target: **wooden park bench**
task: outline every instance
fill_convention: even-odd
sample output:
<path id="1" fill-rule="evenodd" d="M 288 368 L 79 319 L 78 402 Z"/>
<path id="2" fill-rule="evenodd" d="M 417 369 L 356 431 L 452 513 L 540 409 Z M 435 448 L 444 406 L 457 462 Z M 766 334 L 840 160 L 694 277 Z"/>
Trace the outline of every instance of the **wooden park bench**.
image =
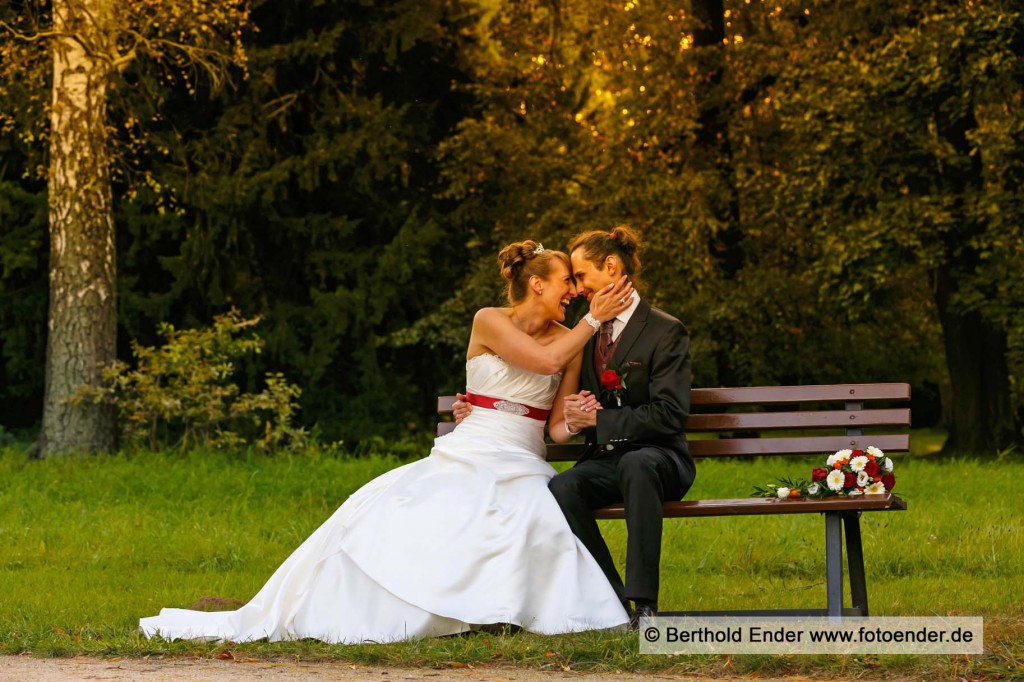
<path id="1" fill-rule="evenodd" d="M 813 466 L 823 466 L 826 455 L 844 448 L 863 449 L 872 445 L 888 453 L 909 451 L 910 408 L 892 408 L 886 404 L 910 401 L 909 384 L 888 383 L 693 389 L 691 395 L 692 412 L 686 425 L 691 453 L 696 458 L 816 455 Z M 780 499 L 760 498 L 714 499 L 668 502 L 663 506 L 665 518 L 824 513 L 827 608 L 738 611 L 666 612 L 662 615 L 867 616 L 869 612 L 860 524 L 862 512 L 906 510 L 903 499 L 890 493 L 818 499 Z M 586 449 L 585 443 L 548 444 L 547 461 L 575 461 Z M 594 510 L 597 519 L 625 519 L 623 506 L 619 504 Z M 842 559 L 844 534 L 852 605 L 845 608 Z M 441 396 L 438 400 L 438 414 L 451 414 L 454 396 Z M 455 428 L 454 422 L 441 421 L 436 432 L 442 436 Z M 866 408 L 868 403 L 883 407 Z"/>

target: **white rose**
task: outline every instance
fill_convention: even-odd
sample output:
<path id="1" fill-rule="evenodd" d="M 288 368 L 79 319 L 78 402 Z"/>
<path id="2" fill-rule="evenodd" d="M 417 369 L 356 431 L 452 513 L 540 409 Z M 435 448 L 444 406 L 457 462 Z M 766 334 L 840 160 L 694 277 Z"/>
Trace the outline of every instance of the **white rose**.
<path id="1" fill-rule="evenodd" d="M 790 489 L 787 487 L 779 487 L 776 491 L 777 496 L 782 499 L 789 497 Z"/>
<path id="2" fill-rule="evenodd" d="M 886 458 L 885 461 L 884 467 L 886 472 L 891 473 L 893 470 L 893 463 L 891 459 L 892 458 Z"/>
<path id="3" fill-rule="evenodd" d="M 843 485 L 845 478 L 844 474 L 838 470 L 834 470 L 830 472 L 826 478 L 826 483 L 829 488 L 834 491 L 840 491 L 843 489 Z"/>
<path id="4" fill-rule="evenodd" d="M 857 477 L 857 485 L 861 487 L 865 486 L 869 483 L 870 479 L 866 472 L 862 470 L 858 472 Z"/>
<path id="5" fill-rule="evenodd" d="M 884 452 L 877 448 L 878 447 L 870 446 L 866 449 L 866 453 L 872 455 L 877 459 L 884 456 Z"/>
<path id="6" fill-rule="evenodd" d="M 820 487 L 818 483 L 811 483 L 807 489 L 807 495 L 812 496 L 819 494 Z"/>
<path id="7" fill-rule="evenodd" d="M 881 481 L 877 481 L 867 486 L 865 490 L 865 494 L 883 494 L 887 492 L 884 485 Z"/>
<path id="8" fill-rule="evenodd" d="M 861 472 L 869 461 L 866 456 L 858 456 L 853 458 L 850 462 L 851 469 L 856 472 Z"/>

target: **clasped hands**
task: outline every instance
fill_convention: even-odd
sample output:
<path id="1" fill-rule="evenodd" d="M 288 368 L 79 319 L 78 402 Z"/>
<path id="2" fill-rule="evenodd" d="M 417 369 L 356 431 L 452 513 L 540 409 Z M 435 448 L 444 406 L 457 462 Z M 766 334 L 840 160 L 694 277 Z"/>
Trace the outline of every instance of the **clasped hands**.
<path id="1" fill-rule="evenodd" d="M 572 433 L 577 433 L 585 428 L 597 426 L 597 410 L 604 409 L 595 395 L 591 391 L 583 390 L 578 393 L 565 396 L 563 403 L 563 412 L 566 428 Z"/>

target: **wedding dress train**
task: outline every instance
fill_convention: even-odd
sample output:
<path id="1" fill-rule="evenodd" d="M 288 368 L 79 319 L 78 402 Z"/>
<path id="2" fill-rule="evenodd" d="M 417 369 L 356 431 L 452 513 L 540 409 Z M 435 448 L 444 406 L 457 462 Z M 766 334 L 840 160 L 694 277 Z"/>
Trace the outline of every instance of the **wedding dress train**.
<path id="1" fill-rule="evenodd" d="M 144 635 L 176 639 L 209 639 L 240 642 L 267 638 L 271 641 L 310 638 L 332 643 L 381 642 L 459 633 L 483 624 L 510 623 L 538 633 L 551 634 L 622 626 L 629 619 L 597 563 L 571 532 L 546 483 L 555 472 L 544 460 L 543 421 L 522 414 L 524 406 L 549 410 L 561 377 L 536 375 L 517 368 L 492 355 L 482 355 L 467 362 L 467 388 L 472 393 L 500 400 L 496 410 L 479 407 L 450 434 L 437 438 L 429 456 L 386 473 L 359 489 L 279 567 L 250 603 L 235 611 L 209 613 L 170 608 L 139 622 Z"/>

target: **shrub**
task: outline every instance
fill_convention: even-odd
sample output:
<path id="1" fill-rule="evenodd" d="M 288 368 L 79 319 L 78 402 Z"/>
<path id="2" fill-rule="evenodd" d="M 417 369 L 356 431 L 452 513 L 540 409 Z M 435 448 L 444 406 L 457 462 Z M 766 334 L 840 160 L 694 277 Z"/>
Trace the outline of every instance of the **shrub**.
<path id="1" fill-rule="evenodd" d="M 244 319 L 236 309 L 223 315 L 216 317 L 211 328 L 180 330 L 169 324 L 161 324 L 159 331 L 165 342 L 162 346 L 149 347 L 133 342 L 134 369 L 120 360 L 104 370 L 102 385 L 80 387 L 73 402 L 91 401 L 109 403 L 116 407 L 123 446 L 129 449 L 170 447 L 182 450 L 195 447 L 225 448 L 252 445 L 264 449 L 304 446 L 308 438 L 306 431 L 292 424 L 301 390 L 278 373 L 266 373 L 265 387 L 260 393 L 242 393 L 235 381 L 238 360 L 261 351 L 264 343 L 251 329 L 261 318 Z"/>

